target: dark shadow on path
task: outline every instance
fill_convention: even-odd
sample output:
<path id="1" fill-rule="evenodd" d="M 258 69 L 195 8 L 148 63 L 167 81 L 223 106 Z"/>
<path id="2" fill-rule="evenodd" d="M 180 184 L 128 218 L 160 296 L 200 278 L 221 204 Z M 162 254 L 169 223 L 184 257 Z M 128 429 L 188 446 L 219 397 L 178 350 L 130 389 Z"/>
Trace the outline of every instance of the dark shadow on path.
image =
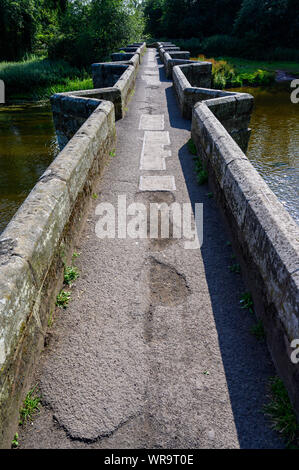
<path id="1" fill-rule="evenodd" d="M 247 311 L 240 308 L 240 297 L 246 290 L 240 274 L 230 273 L 229 266 L 238 262 L 233 257 L 232 248 L 227 245 L 228 237 L 220 212 L 214 200 L 208 196 L 210 190 L 207 185 L 199 186 L 195 177 L 193 156 L 189 152 L 186 144 L 180 150 L 178 155 L 186 183 L 190 199 L 194 211 L 195 203 L 204 203 L 204 240 L 202 248 L 202 254 L 209 291 L 219 340 L 220 347 L 233 414 L 241 448 L 283 448 L 284 446 L 278 435 L 270 429 L 269 424 L 261 410 L 266 401 L 267 385 L 270 376 L 274 375 L 275 371 L 265 343 L 259 343 L 255 337 L 249 332 L 255 321 L 254 316 Z M 171 126 L 180 129 L 190 129 L 192 123 L 181 117 L 176 101 L 173 88 L 169 86 L 166 90 L 167 102 Z"/>

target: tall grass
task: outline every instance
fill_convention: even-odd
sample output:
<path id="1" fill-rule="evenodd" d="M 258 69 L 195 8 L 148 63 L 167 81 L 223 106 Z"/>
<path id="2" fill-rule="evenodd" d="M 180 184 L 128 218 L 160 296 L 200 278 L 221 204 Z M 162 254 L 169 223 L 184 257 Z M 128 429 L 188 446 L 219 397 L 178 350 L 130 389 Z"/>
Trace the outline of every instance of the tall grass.
<path id="1" fill-rule="evenodd" d="M 85 70 L 81 70 L 68 64 L 68 63 L 62 60 L 51 60 L 39 57 L 33 55 L 20 62 L 0 62 L 0 78 L 4 81 L 6 89 L 6 95 L 8 100 L 15 97 L 19 98 L 23 97 L 35 99 L 39 99 L 48 98 L 52 93 L 67 91 L 92 88 L 92 81 L 90 76 Z"/>

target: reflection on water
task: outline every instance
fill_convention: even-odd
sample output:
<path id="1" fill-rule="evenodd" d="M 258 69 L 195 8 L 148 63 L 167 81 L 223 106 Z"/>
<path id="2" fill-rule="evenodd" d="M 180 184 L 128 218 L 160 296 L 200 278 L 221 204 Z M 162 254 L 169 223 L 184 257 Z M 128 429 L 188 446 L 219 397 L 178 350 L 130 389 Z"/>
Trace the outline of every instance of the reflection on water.
<path id="1" fill-rule="evenodd" d="M 35 184 L 40 177 L 58 153 L 58 148 L 55 135 L 52 118 L 51 109 L 49 104 L 32 104 L 19 106 L 0 107 L 0 234 Z"/>
<path id="2" fill-rule="evenodd" d="M 299 108 L 299 104 L 293 104 L 290 100 L 290 91 L 292 90 L 284 85 L 277 85 L 269 89 L 255 88 L 243 88 L 238 91 L 250 93 L 255 97 L 255 108 L 251 120 L 250 126 L 252 130 L 247 156 L 251 161 L 254 166 L 263 177 L 280 200 L 299 225 Z"/>

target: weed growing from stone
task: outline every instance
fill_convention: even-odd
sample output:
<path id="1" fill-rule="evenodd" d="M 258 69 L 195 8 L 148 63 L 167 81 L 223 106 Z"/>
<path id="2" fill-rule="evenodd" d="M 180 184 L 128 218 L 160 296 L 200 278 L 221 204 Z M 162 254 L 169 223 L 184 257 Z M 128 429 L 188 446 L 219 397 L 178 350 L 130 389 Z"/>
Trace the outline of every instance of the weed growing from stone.
<path id="1" fill-rule="evenodd" d="M 260 319 L 256 324 L 251 327 L 250 331 L 257 339 L 257 340 L 261 342 L 265 340 L 265 333 L 262 321 Z"/>
<path id="2" fill-rule="evenodd" d="M 20 417 L 19 424 L 22 425 L 26 424 L 28 420 L 31 420 L 34 414 L 38 411 L 39 411 L 39 406 L 41 399 L 40 397 L 35 394 L 37 386 L 36 385 L 33 389 L 28 392 L 23 403 L 23 407 L 20 410 Z"/>
<path id="3" fill-rule="evenodd" d="M 253 313 L 253 303 L 252 296 L 250 292 L 247 292 L 243 294 L 240 299 L 241 308 L 244 309 L 248 309 L 250 313 Z"/>
<path id="4" fill-rule="evenodd" d="M 239 264 L 237 262 L 236 264 L 232 264 L 234 265 L 229 266 L 229 270 L 233 273 L 240 274 L 241 272 L 241 268 Z"/>
<path id="5" fill-rule="evenodd" d="M 272 424 L 272 428 L 280 433 L 286 441 L 288 447 L 294 447 L 295 442 L 298 446 L 299 434 L 299 428 L 295 414 L 286 389 L 282 381 L 279 377 L 274 377 L 269 381 L 270 395 L 270 402 L 263 407 L 263 412 L 270 420 Z"/>
<path id="6" fill-rule="evenodd" d="M 80 276 L 78 268 L 74 266 L 65 266 L 64 271 L 64 283 L 70 287 L 77 278 L 78 280 L 79 274 Z"/>
<path id="7" fill-rule="evenodd" d="M 71 295 L 70 292 L 67 292 L 62 290 L 57 296 L 56 301 L 56 306 L 60 307 L 58 308 L 66 309 L 70 300 Z"/>
<path id="8" fill-rule="evenodd" d="M 195 164 L 195 166 L 196 178 L 199 185 L 203 185 L 203 184 L 207 183 L 208 179 L 208 174 L 200 158 L 198 156 L 194 158 Z"/>
<path id="9" fill-rule="evenodd" d="M 80 253 L 78 252 L 74 252 L 72 256 L 73 261 L 74 260 L 77 259 L 80 255 Z"/>
<path id="10" fill-rule="evenodd" d="M 114 158 L 116 156 L 116 152 L 117 151 L 113 150 L 112 151 L 111 150 L 109 154 L 110 156 L 110 157 Z"/>
<path id="11" fill-rule="evenodd" d="M 19 445 L 18 438 L 18 436 L 19 438 L 18 433 L 16 433 L 11 443 L 11 447 L 13 448 L 17 448 Z"/>
<path id="12" fill-rule="evenodd" d="M 187 144 L 188 149 L 191 154 L 195 156 L 197 155 L 197 150 L 195 145 L 192 139 L 193 138 L 190 138 Z"/>
<path id="13" fill-rule="evenodd" d="M 98 194 L 94 193 L 92 194 L 92 198 L 96 200 L 97 198 L 98 200 Z"/>

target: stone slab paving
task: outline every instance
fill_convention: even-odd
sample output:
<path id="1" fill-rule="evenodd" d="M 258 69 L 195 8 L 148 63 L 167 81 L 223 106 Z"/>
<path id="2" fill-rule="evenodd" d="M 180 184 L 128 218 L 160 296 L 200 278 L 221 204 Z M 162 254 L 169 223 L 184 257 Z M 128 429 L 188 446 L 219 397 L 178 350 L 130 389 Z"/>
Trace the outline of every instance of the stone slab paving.
<path id="1" fill-rule="evenodd" d="M 137 79 L 136 90 L 125 118 L 117 123 L 118 142 L 116 152 L 99 183 L 99 196 L 88 215 L 78 248 L 81 255 L 76 262 L 82 275 L 73 288 L 72 300 L 68 309 L 57 313 L 36 377 L 43 399 L 41 413 L 19 433 L 21 448 L 277 448 L 284 447 L 278 436 L 271 431 L 261 411 L 265 401 L 267 380 L 275 373 L 265 345 L 259 342 L 249 333 L 255 319 L 239 306 L 240 295 L 246 290 L 239 275 L 230 272 L 228 266 L 234 263 L 222 221 L 213 200 L 208 197 L 209 187 L 197 185 L 194 174 L 194 164 L 186 144 L 190 136 L 190 122 L 181 118 L 171 82 L 166 78 L 155 49 L 147 51 Z M 112 203 L 116 209 L 119 202 L 127 207 L 132 203 L 159 203 L 203 203 L 203 245 L 201 249 L 187 250 L 183 239 L 137 239 L 126 237 L 120 228 L 122 212 L 118 215 L 116 224 L 120 238 L 100 240 L 96 234 L 101 211 L 97 206 L 102 203 Z"/>

